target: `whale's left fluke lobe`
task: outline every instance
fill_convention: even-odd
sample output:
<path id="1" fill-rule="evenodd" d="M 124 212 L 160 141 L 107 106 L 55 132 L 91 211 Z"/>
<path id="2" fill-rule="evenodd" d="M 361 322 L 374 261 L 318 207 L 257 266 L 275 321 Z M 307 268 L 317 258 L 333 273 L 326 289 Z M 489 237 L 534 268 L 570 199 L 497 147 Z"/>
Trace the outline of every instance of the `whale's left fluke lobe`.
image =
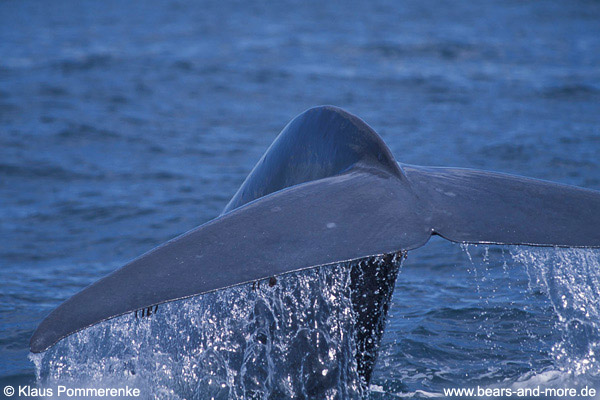
<path id="1" fill-rule="evenodd" d="M 424 244 L 430 236 L 417 200 L 389 174 L 355 170 L 342 175 L 302 184 L 270 195 L 239 208 L 154 249 L 76 294 L 53 311 L 40 325 L 31 339 L 31 352 L 42 352 L 65 336 L 103 320 L 157 304 L 311 267 L 415 248 Z"/>
<path id="2" fill-rule="evenodd" d="M 525 178 L 482 171 L 422 167 L 398 164 L 379 136 L 362 120 L 336 107 L 316 107 L 305 112 L 290 122 L 255 167 L 221 216 L 148 252 L 70 298 L 57 308 L 39 325 L 30 342 L 31 352 L 42 352 L 66 336 L 107 319 L 162 303 L 317 266 L 407 251 L 424 245 L 433 233 L 453 241 L 471 243 L 522 244 L 548 246 L 600 247 L 600 192 Z M 378 301 L 370 301 L 379 294 L 383 302 L 390 298 L 378 289 L 378 283 L 372 279 L 357 286 L 362 295 L 354 297 L 359 326 L 381 332 L 381 318 L 387 309 Z M 360 370 L 368 382 L 374 357 L 358 358 L 367 365 Z M 363 277 L 369 274 L 369 263 L 361 273 Z M 378 327 L 368 327 L 371 318 Z"/>

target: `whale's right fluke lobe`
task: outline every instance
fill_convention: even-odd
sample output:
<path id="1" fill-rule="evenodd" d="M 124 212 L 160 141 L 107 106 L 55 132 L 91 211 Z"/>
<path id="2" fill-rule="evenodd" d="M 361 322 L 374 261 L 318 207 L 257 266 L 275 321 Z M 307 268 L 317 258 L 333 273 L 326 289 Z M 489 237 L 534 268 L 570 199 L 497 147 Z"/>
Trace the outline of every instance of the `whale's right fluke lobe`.
<path id="1" fill-rule="evenodd" d="M 457 242 L 572 247 L 600 247 L 600 192 L 551 182 L 511 175 L 470 169 L 427 167 L 402 165 L 403 170 L 408 178 L 415 193 L 432 213 L 431 227 L 434 232 L 449 240 Z"/>

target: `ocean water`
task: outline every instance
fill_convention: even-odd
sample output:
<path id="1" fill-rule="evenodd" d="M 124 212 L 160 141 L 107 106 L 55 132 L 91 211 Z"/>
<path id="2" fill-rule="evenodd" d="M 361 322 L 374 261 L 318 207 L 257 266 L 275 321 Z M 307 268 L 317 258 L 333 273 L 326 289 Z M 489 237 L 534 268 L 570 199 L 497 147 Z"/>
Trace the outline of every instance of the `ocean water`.
<path id="1" fill-rule="evenodd" d="M 284 2 L 270 3 L 165 1 L 121 2 L 1 0 L 0 5 L 0 303 L 0 386 L 35 382 L 35 365 L 28 357 L 28 341 L 39 321 L 66 298 L 143 252 L 218 215 L 257 160 L 286 123 L 301 111 L 318 104 L 335 104 L 359 116 L 380 133 L 399 161 L 415 164 L 469 167 L 514 173 L 600 190 L 600 4 L 596 1 L 491 1 L 483 3 L 439 1 L 373 2 Z M 435 396 L 447 387 L 483 386 L 496 387 L 598 385 L 600 255 L 597 251 L 474 246 L 459 246 L 435 237 L 427 246 L 409 253 L 400 270 L 378 362 L 368 395 L 374 399 Z M 338 362 L 337 368 L 351 378 L 352 365 Z M 342 359 L 345 341 L 335 340 L 336 348 Z M 207 382 L 207 375 L 198 374 L 198 382 Z"/>

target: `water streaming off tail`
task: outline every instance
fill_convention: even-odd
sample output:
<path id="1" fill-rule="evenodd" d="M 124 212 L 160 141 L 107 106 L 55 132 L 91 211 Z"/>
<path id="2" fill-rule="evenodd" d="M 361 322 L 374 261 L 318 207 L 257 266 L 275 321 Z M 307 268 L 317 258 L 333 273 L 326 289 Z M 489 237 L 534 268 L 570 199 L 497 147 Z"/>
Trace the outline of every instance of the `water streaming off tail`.
<path id="1" fill-rule="evenodd" d="M 600 250 L 474 245 L 457 245 L 433 238 L 428 247 L 410 253 L 397 280 L 389 322 L 382 344 L 377 369 L 371 383 L 377 389 L 371 392 L 371 399 L 442 397 L 445 388 L 471 388 L 476 386 L 493 388 L 572 387 L 600 387 L 600 361 L 597 354 L 600 305 Z"/>
<path id="2" fill-rule="evenodd" d="M 521 247 L 511 251 L 512 258 L 525 265 L 530 279 L 530 285 L 533 290 L 540 290 L 547 294 L 558 318 L 555 328 L 561 335 L 561 340 L 552 347 L 551 351 L 556 369 L 576 377 L 595 377 L 600 375 L 600 308 L 600 251 L 584 249 L 537 249 Z"/>
<path id="3" fill-rule="evenodd" d="M 506 248 L 485 246 L 463 245 L 463 249 L 473 265 L 473 272 L 479 280 L 494 279 L 494 275 L 489 269 L 501 264 L 505 274 L 510 273 L 512 264 L 517 268 L 524 268 L 528 278 L 527 288 L 532 295 L 539 294 L 546 296 L 556 317 L 554 325 L 546 337 L 554 339 L 548 351 L 552 366 L 537 370 L 532 370 L 520 377 L 517 381 L 526 381 L 530 379 L 537 384 L 542 376 L 542 380 L 557 380 L 556 384 L 564 384 L 565 380 L 572 384 L 597 384 L 600 373 L 600 289 L 600 250 L 569 248 L 541 248 L 525 246 L 517 246 Z"/>
<path id="4" fill-rule="evenodd" d="M 357 369 L 355 319 L 356 312 L 352 303 L 352 269 L 368 262 L 364 260 L 320 267 L 243 285 L 161 305 L 151 316 L 141 317 L 141 312 L 124 315 L 101 323 L 66 338 L 45 353 L 31 356 L 36 368 L 39 383 L 43 386 L 58 382 L 73 382 L 90 387 L 109 383 L 142 388 L 144 397 L 183 399 L 259 399 L 296 398 L 349 399 L 362 397 L 365 390 Z M 377 257 L 367 261 L 377 266 L 390 260 Z M 392 264 L 399 266 L 400 258 L 393 257 Z"/>

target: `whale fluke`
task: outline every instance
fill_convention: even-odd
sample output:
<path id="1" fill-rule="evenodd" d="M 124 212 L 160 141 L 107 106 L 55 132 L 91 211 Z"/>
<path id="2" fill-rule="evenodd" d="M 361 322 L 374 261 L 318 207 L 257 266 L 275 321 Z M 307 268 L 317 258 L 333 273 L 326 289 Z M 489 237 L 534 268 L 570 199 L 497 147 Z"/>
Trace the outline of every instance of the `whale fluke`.
<path id="1" fill-rule="evenodd" d="M 541 246 L 600 247 L 600 192 L 517 176 L 475 170 L 422 167 L 397 163 L 383 141 L 366 123 L 339 108 L 329 106 L 313 108 L 301 114 L 288 124 L 258 163 L 220 216 L 148 252 L 73 296 L 58 307 L 39 325 L 30 342 L 31 352 L 42 352 L 66 336 L 107 319 L 167 302 L 308 268 L 379 255 L 389 255 L 414 249 L 424 245 L 434 233 L 452 241 L 466 243 L 521 244 Z M 360 286 L 367 298 L 377 291 L 377 281 Z M 373 361 L 371 357 L 362 371 L 367 383 Z M 375 311 L 385 317 L 386 306 Z"/>
<path id="2" fill-rule="evenodd" d="M 432 167 L 402 166 L 406 173 L 416 196 L 424 203 L 428 203 L 432 213 L 430 225 L 434 233 L 454 242 L 568 247 L 600 247 L 600 192 L 546 181 L 505 174 L 468 169 Z"/>
<path id="3" fill-rule="evenodd" d="M 164 244 L 136 259 L 73 296 L 57 308 L 41 323 L 31 339 L 31 351 L 37 352 L 43 351 L 65 336 L 103 320 L 157 304 L 311 267 L 411 249 L 422 246 L 430 236 L 429 228 L 421 218 L 419 202 L 405 186 L 397 184 L 397 179 L 385 173 L 357 169 L 339 176 L 330 177 L 296 186 L 274 193 L 226 214 Z"/>

